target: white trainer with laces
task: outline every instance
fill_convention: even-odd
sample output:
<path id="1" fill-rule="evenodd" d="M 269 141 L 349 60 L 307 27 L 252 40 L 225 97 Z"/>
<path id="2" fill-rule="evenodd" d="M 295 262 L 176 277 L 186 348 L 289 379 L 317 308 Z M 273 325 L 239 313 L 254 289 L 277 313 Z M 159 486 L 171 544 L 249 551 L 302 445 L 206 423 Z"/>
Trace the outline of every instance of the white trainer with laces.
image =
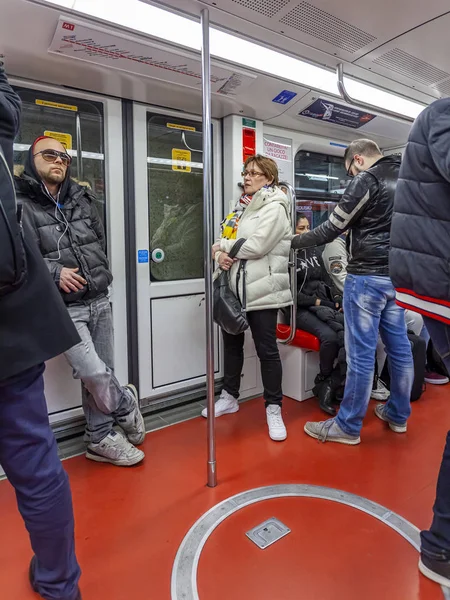
<path id="1" fill-rule="evenodd" d="M 269 429 L 269 435 L 272 440 L 277 441 L 284 441 L 287 437 L 287 431 L 282 417 L 281 410 L 281 406 L 274 404 L 270 404 L 266 409 L 267 422 Z"/>
<path id="2" fill-rule="evenodd" d="M 231 414 L 239 411 L 239 407 L 238 400 L 230 394 L 223 389 L 219 398 L 215 404 L 215 416 L 216 418 L 226 414 Z M 207 408 L 204 408 L 201 414 L 203 417 L 207 418 Z"/>
<path id="3" fill-rule="evenodd" d="M 378 401 L 387 401 L 390 396 L 390 392 L 382 380 L 378 378 L 377 381 L 376 386 L 372 389 L 371 394 L 371 398 Z"/>
<path id="4" fill-rule="evenodd" d="M 135 447 L 121 434 L 115 431 L 111 431 L 105 438 L 98 443 L 90 443 L 87 448 L 86 454 L 86 458 L 97 462 L 110 463 L 119 466 L 132 466 L 141 462 L 145 456 L 143 452 Z"/>
<path id="5" fill-rule="evenodd" d="M 124 387 L 133 397 L 135 405 L 134 409 L 127 415 L 118 417 L 116 418 L 116 422 L 124 431 L 130 443 L 134 445 L 143 444 L 146 434 L 144 419 L 140 410 L 138 394 L 136 387 L 131 384 L 129 384 Z"/>

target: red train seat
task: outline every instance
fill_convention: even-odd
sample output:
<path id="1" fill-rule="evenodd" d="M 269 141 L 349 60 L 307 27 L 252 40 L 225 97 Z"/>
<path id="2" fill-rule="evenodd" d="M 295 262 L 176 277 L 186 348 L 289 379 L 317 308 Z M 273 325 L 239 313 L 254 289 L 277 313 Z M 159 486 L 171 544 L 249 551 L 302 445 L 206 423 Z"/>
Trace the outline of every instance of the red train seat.
<path id="1" fill-rule="evenodd" d="M 320 343 L 319 339 L 315 336 L 303 330 L 297 329 L 293 340 L 291 344 L 292 345 L 303 349 L 315 351 L 319 351 L 320 347 Z M 290 332 L 290 326 L 283 324 L 277 324 L 277 338 L 283 340 L 289 336 Z"/>

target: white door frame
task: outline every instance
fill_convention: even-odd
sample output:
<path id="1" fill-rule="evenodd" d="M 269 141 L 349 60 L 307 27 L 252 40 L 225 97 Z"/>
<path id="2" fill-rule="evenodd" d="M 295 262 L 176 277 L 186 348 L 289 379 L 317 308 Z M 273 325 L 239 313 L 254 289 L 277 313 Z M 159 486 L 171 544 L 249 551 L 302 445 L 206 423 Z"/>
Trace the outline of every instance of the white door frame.
<path id="1" fill-rule="evenodd" d="M 205 376 L 198 377 L 163 386 L 153 389 L 151 367 L 152 363 L 150 298 L 183 295 L 200 294 L 204 292 L 204 279 L 173 281 L 151 283 L 149 276 L 149 263 L 137 263 L 137 298 L 140 390 L 142 398 L 154 399 L 201 386 L 207 381 Z M 134 108 L 134 151 L 135 173 L 136 223 L 136 249 L 150 252 L 149 227 L 147 145 L 147 121 L 146 116 L 148 112 L 201 122 L 201 116 L 135 103 Z M 218 231 L 223 209 L 222 190 L 222 146 L 220 121 L 213 120 L 213 156 L 214 174 L 213 178 L 214 218 L 214 229 Z M 219 370 L 216 374 L 216 378 L 222 377 L 221 345 L 219 341 Z M 206 348 L 205 350 L 205 372 L 206 370 Z M 173 292 L 168 294 L 171 287 Z"/>

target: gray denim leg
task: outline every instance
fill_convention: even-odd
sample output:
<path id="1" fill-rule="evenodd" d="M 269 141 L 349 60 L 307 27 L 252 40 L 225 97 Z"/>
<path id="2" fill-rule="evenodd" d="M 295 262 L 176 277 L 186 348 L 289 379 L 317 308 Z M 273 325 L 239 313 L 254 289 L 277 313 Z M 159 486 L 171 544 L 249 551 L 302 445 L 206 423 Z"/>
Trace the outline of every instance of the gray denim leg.
<path id="1" fill-rule="evenodd" d="M 82 341 L 64 354 L 73 370 L 74 377 L 81 380 L 83 384 L 83 405 L 88 423 L 86 435 L 92 442 L 96 443 L 100 441 L 111 431 L 115 417 L 131 412 L 134 407 L 134 402 L 130 393 L 120 386 L 113 373 L 113 338 L 112 317 L 110 304 L 107 298 L 102 298 L 87 306 L 77 306 L 69 307 L 69 312 L 78 330 Z"/>

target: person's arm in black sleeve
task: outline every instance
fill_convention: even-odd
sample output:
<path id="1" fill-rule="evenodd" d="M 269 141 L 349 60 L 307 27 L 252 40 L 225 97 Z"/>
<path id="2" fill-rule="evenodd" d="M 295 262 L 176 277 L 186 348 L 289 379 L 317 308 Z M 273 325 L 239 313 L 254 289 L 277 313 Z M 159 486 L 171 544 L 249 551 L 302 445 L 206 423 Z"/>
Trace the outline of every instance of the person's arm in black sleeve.
<path id="1" fill-rule="evenodd" d="M 1 130 L 0 135 L 5 138 L 13 141 L 19 130 L 20 125 L 21 101 L 19 97 L 9 84 L 3 65 L 0 58 L 0 116 Z"/>
<path id="2" fill-rule="evenodd" d="M 302 308 L 307 308 L 315 305 L 316 301 L 318 300 L 318 296 L 311 296 L 298 291 L 297 294 L 297 306 L 301 307 Z"/>
<path id="3" fill-rule="evenodd" d="M 449 142 L 450 136 L 450 106 L 447 106 L 445 109 L 437 107 L 427 116 L 430 120 L 430 124 L 428 140 L 428 146 L 434 162 L 442 177 L 448 182 L 450 182 L 450 146 Z"/>
<path id="4" fill-rule="evenodd" d="M 299 249 L 327 244 L 349 229 L 354 222 L 358 220 L 361 215 L 364 211 L 370 198 L 370 193 L 369 189 L 372 176 L 367 173 L 359 173 L 350 183 L 344 193 L 340 201 L 329 216 L 328 220 L 323 223 L 309 232 L 299 235 L 293 237 L 291 243 L 292 248 Z"/>

